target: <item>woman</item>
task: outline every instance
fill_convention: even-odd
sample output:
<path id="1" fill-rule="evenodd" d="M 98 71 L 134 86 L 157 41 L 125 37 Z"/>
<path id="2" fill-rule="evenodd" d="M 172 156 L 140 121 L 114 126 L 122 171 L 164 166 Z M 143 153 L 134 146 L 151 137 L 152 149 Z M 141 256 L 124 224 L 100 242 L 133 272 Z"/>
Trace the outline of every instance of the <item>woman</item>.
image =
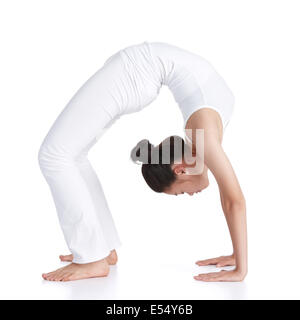
<path id="1" fill-rule="evenodd" d="M 58 117 L 45 138 L 39 150 L 39 164 L 52 193 L 64 237 L 72 254 L 60 257 L 62 261 L 68 261 L 72 263 L 58 270 L 42 275 L 45 280 L 56 281 L 64 281 L 107 276 L 109 272 L 109 265 L 117 262 L 116 248 L 121 244 L 100 183 L 87 158 L 89 150 L 112 123 L 122 115 L 139 111 L 152 102 L 158 95 L 162 85 L 168 85 L 183 114 L 186 129 L 190 129 L 187 135 L 187 144 L 180 137 L 171 137 L 155 148 L 147 141 L 140 142 L 132 151 L 132 159 L 143 162 L 142 173 L 149 186 L 155 191 L 175 195 L 186 192 L 190 194 L 200 191 L 208 186 L 207 169 L 212 172 L 219 186 L 221 202 L 231 235 L 234 255 L 196 262 L 199 265 L 236 266 L 234 270 L 198 275 L 194 279 L 206 281 L 242 281 L 247 273 L 247 241 L 245 200 L 234 171 L 221 145 L 224 131 L 232 115 L 234 99 L 232 94 L 222 78 L 206 60 L 197 55 L 172 45 L 159 42 L 144 42 L 123 49 L 112 55 L 96 73 L 81 87 Z M 196 160 L 195 164 L 189 164 L 188 157 L 182 157 L 187 146 L 193 151 Z M 199 130 L 204 133 L 202 141 L 202 152 L 198 152 L 196 138 Z M 169 150 L 169 162 L 164 162 L 162 150 Z M 200 171 L 193 170 L 200 164 Z M 183 149 L 178 151 L 180 145 Z"/>

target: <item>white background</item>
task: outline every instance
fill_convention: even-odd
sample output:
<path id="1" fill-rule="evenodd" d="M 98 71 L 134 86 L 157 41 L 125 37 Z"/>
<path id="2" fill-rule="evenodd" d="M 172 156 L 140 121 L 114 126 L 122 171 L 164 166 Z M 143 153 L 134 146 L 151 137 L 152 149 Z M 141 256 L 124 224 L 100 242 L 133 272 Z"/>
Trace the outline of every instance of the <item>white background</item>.
<path id="1" fill-rule="evenodd" d="M 298 1 L 254 0 L 198 1 L 155 0 L 97 1 L 81 0 L 21 1 L 7 0 L 0 3 L 1 58 L 0 63 L 0 137 L 1 141 L 0 192 L 0 298 L 7 299 L 255 299 L 300 299 L 299 254 L 300 224 L 299 191 L 299 114 L 300 102 L 299 91 L 300 59 L 299 34 L 300 26 Z M 129 161 L 130 150 L 140 139 L 147 138 L 156 144 L 170 134 L 182 134 L 183 119 L 170 91 L 165 87 L 156 101 L 141 112 L 125 116 L 116 122 L 91 151 L 89 157 L 101 180 L 123 243 L 119 251 L 119 261 L 106 279 L 92 279 L 66 283 L 45 282 L 40 275 L 62 266 L 57 256 L 68 252 L 62 235 L 49 189 L 38 165 L 37 154 L 41 142 L 58 115 L 79 87 L 98 69 L 109 56 L 124 47 L 144 41 L 160 41 L 170 43 L 194 52 L 208 59 L 224 78 L 236 96 L 235 112 L 225 133 L 223 146 L 234 167 L 247 201 L 249 244 L 249 274 L 243 283 L 206 283 L 195 281 L 193 275 L 216 268 L 200 268 L 193 263 L 197 260 L 231 253 L 231 242 L 220 204 L 217 186 L 211 175 L 209 188 L 193 198 L 187 195 L 178 197 L 156 194 L 146 186 L 137 166 Z"/>

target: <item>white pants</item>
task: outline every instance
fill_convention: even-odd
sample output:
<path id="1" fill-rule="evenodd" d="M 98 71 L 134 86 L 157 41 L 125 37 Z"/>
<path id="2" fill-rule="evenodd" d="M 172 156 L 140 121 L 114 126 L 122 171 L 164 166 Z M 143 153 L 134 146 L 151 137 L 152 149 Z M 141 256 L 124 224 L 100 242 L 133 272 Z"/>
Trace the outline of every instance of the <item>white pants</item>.
<path id="1" fill-rule="evenodd" d="M 93 146 L 104 131 L 108 127 L 124 112 L 124 108 L 136 98 L 134 94 L 128 102 L 128 93 L 130 82 L 127 78 L 128 73 L 118 52 L 106 61 L 103 67 L 94 74 L 79 90 L 60 114 L 42 143 L 39 152 L 39 163 L 43 174 L 50 188 L 54 200 L 60 223 L 67 244 L 74 257 L 73 262 L 81 264 L 97 261 L 108 256 L 112 250 L 118 247 L 120 242 L 114 222 L 110 212 L 100 183 L 87 157 L 89 149 Z"/>

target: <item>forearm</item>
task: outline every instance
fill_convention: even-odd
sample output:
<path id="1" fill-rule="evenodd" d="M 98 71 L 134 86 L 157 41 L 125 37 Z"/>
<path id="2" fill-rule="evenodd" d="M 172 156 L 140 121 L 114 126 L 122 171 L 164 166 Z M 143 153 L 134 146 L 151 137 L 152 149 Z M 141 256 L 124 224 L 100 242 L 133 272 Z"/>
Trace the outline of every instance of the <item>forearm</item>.
<path id="1" fill-rule="evenodd" d="M 236 202 L 229 205 L 223 207 L 224 212 L 230 233 L 233 246 L 235 260 L 236 262 L 236 270 L 240 272 L 244 275 L 246 275 L 248 268 L 247 243 L 247 233 L 246 210 L 246 205 L 244 200 L 240 202 Z"/>

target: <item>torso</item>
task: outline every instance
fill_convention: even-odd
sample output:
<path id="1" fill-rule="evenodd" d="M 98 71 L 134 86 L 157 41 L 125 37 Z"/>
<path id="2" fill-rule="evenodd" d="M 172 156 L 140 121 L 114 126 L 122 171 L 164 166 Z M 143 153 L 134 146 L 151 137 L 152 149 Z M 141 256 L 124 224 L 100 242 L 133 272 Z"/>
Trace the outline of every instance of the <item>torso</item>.
<path id="1" fill-rule="evenodd" d="M 216 71 L 208 61 L 198 55 L 170 44 L 159 42 L 145 42 L 139 44 L 127 47 L 120 51 L 124 61 L 131 75 L 133 90 L 138 96 L 134 101 L 139 101 L 139 105 L 132 104 L 128 108 L 128 113 L 138 111 L 150 104 L 158 95 L 162 85 L 168 86 L 183 115 L 184 123 L 185 128 L 191 117 L 198 110 L 211 108 L 212 110 L 209 114 L 218 114 L 223 126 L 223 132 L 229 121 L 233 111 L 234 98 L 230 90 L 223 79 Z M 205 114 L 208 112 L 205 111 L 198 114 Z"/>

